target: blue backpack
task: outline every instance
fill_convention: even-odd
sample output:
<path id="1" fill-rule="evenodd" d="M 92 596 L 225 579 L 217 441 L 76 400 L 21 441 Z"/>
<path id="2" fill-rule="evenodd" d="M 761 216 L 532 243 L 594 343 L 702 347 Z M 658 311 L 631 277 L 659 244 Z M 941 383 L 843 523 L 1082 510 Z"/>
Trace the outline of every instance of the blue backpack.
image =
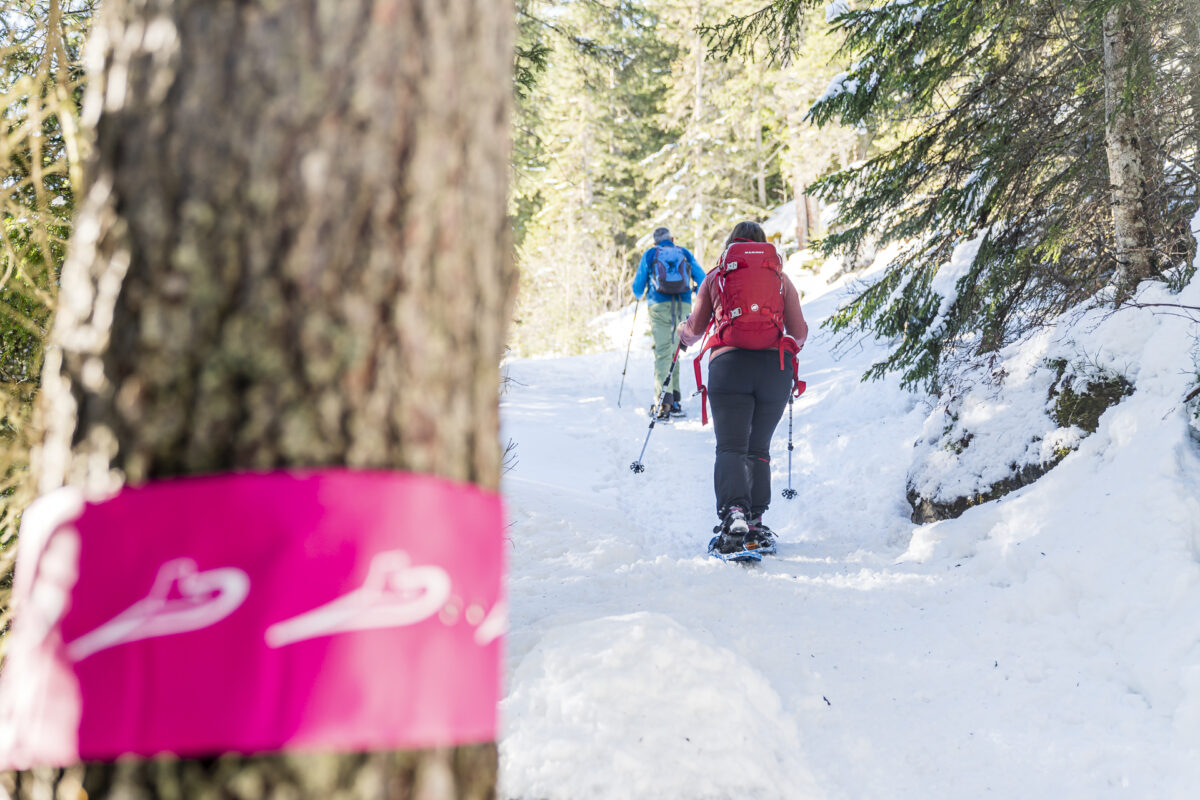
<path id="1" fill-rule="evenodd" d="M 651 285 L 654 290 L 665 295 L 681 295 L 687 293 L 691 286 L 690 264 L 682 248 L 674 245 L 664 245 L 656 248 L 654 259 L 651 265 Z"/>

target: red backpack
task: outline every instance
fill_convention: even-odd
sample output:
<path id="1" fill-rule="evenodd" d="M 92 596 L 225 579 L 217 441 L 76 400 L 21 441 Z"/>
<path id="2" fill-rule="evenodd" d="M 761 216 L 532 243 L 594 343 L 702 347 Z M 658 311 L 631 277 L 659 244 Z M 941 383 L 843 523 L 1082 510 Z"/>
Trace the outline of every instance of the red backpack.
<path id="1" fill-rule="evenodd" d="M 729 346 L 751 350 L 779 349 L 781 371 L 791 365 L 795 396 L 802 394 L 807 385 L 798 379 L 798 344 L 794 338 L 786 334 L 783 314 L 785 298 L 781 259 L 774 245 L 738 239 L 727 248 L 717 265 L 714 283 L 714 315 L 706 331 L 707 339 L 695 357 L 694 366 L 697 386 L 702 395 L 702 424 L 707 424 L 707 389 L 701 381 L 701 358 L 711 348 Z"/>

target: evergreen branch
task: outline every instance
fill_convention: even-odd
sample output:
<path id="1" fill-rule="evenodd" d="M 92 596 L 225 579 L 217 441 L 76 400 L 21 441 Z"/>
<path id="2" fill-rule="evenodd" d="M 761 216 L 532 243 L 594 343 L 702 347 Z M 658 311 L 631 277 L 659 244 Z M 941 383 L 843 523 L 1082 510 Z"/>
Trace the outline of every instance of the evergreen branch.
<path id="1" fill-rule="evenodd" d="M 549 56 L 552 50 L 549 46 L 539 42 L 535 42 L 527 46 L 517 46 L 515 56 L 514 75 L 517 97 L 522 98 L 528 97 L 536 85 L 538 77 L 547 68 Z"/>
<path id="2" fill-rule="evenodd" d="M 709 51 L 723 61 L 727 61 L 736 55 L 752 56 L 755 45 L 762 40 L 767 40 L 767 62 L 772 65 L 785 64 L 798 53 L 806 31 L 805 11 L 819 5 L 819 0 L 774 0 L 770 4 L 744 16 L 732 16 L 717 25 L 702 25 L 697 28 Z"/>
<path id="3" fill-rule="evenodd" d="M 533 14 L 526 9 L 518 9 L 518 14 L 538 26 L 559 36 L 569 42 L 582 54 L 596 56 L 606 56 L 618 59 L 626 57 L 625 51 L 615 46 L 602 44 L 593 39 L 571 31 L 558 24 Z"/>

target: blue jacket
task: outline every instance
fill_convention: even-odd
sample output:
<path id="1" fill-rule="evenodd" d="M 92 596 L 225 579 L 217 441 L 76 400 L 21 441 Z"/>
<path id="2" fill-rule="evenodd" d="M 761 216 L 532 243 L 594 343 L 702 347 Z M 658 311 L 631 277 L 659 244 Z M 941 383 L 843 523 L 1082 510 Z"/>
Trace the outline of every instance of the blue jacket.
<path id="1" fill-rule="evenodd" d="M 632 290 L 635 296 L 641 298 L 648 290 L 648 303 L 652 304 L 670 301 L 677 297 L 687 303 L 691 302 L 693 292 L 703 281 L 706 276 L 705 272 L 700 266 L 691 252 L 685 248 L 681 248 L 686 258 L 691 265 L 692 276 L 695 286 L 688 289 L 685 293 L 678 295 L 664 295 L 649 287 L 650 270 L 656 256 L 657 245 L 644 252 L 632 284 Z M 665 240 L 659 244 L 675 244 L 670 240 Z"/>

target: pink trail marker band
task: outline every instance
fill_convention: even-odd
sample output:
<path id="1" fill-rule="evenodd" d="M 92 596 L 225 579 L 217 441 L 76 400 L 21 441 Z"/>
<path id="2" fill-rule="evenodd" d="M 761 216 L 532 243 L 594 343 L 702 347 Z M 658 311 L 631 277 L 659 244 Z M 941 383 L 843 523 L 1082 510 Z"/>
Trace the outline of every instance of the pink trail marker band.
<path id="1" fill-rule="evenodd" d="M 23 524 L 14 597 L 16 621 L 0 686 L 0 768 L 16 769 L 166 753 L 183 756 L 290 749 L 335 751 L 419 748 L 494 740 L 506 609 L 503 593 L 504 517 L 499 496 L 468 485 L 408 473 L 326 470 L 176 479 L 125 490 L 108 501 L 85 505 L 71 489 L 49 495 L 30 508 Z"/>

